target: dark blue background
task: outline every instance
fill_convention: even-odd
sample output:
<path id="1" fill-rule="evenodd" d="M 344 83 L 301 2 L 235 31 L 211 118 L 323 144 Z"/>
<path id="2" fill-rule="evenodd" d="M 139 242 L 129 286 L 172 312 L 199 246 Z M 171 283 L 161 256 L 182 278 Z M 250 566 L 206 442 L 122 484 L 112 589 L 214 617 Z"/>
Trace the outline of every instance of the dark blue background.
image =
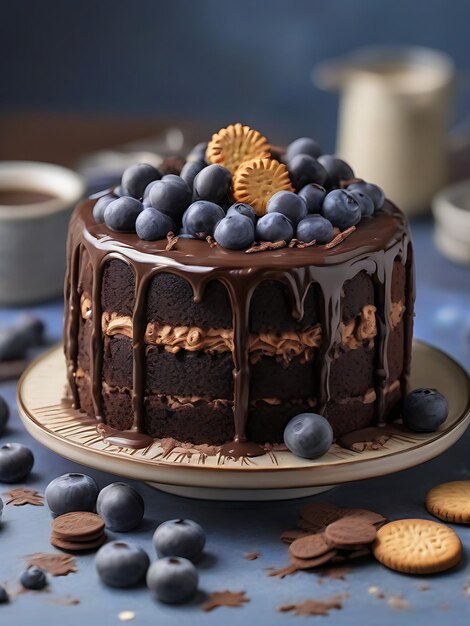
<path id="1" fill-rule="evenodd" d="M 445 50 L 454 58 L 458 68 L 465 72 L 470 66 L 470 2 L 466 0 L 236 0 L 29 0 L 2 1 L 0 5 L 0 107 L 4 110 L 39 109 L 193 118 L 205 132 L 237 119 L 260 127 L 274 141 L 284 141 L 300 134 L 314 134 L 329 150 L 334 144 L 337 103 L 336 95 L 321 92 L 312 85 L 311 70 L 317 61 L 340 55 L 359 46 L 375 44 L 418 44 Z M 459 100 L 459 116 L 470 107 L 468 93 Z"/>

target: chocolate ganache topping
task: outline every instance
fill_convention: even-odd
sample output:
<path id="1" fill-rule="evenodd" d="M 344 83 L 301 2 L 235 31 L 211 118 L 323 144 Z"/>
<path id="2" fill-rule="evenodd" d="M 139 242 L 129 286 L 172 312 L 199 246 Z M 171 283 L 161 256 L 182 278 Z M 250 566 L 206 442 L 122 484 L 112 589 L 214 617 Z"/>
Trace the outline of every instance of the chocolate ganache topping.
<path id="1" fill-rule="evenodd" d="M 225 286 L 231 303 L 233 322 L 233 413 L 235 436 L 233 442 L 223 445 L 223 452 L 229 456 L 254 455 L 264 453 L 260 447 L 247 441 L 246 427 L 250 400 L 249 316 L 251 297 L 262 281 L 272 280 L 284 283 L 291 294 L 293 305 L 292 315 L 296 319 L 303 319 L 304 303 L 310 284 L 316 283 L 321 291 L 321 370 L 317 412 L 325 414 L 330 396 L 330 371 L 336 343 L 341 340 L 341 297 L 343 284 L 363 270 L 373 277 L 376 303 L 377 343 L 374 383 L 376 416 L 379 424 L 384 422 L 386 386 L 389 380 L 388 345 L 394 315 L 391 296 L 393 265 L 398 259 L 406 269 L 407 300 L 404 304 L 405 366 L 400 379 L 402 395 L 406 394 L 411 353 L 414 296 L 414 278 L 411 241 L 406 218 L 394 205 L 387 201 L 374 217 L 363 219 L 358 227 L 336 247 L 329 248 L 324 245 L 266 250 L 259 254 L 246 254 L 246 250 L 231 250 L 218 246 L 211 246 L 204 240 L 179 238 L 171 251 L 166 249 L 167 240 L 145 241 L 133 233 L 114 232 L 103 223 L 96 224 L 93 218 L 95 199 L 84 202 L 76 208 L 70 223 L 68 245 L 68 266 L 65 285 L 66 310 L 64 335 L 68 378 L 76 408 L 81 408 L 75 376 L 77 369 L 79 324 L 82 313 L 79 286 L 79 265 L 81 253 L 86 250 L 92 266 L 91 318 L 93 325 L 90 348 L 91 360 L 90 372 L 94 413 L 99 422 L 103 422 L 102 399 L 102 372 L 103 346 L 101 288 L 105 263 L 115 257 L 129 265 L 135 276 L 135 304 L 133 313 L 132 336 L 133 377 L 132 404 L 134 417 L 131 440 L 133 448 L 143 427 L 145 387 L 146 303 L 149 282 L 159 272 L 173 273 L 191 284 L 195 302 L 201 302 L 209 281 L 218 280 Z M 119 437 L 120 445 L 126 442 L 126 432 L 120 432 Z M 148 445 L 148 436 L 142 434 L 142 445 Z"/>

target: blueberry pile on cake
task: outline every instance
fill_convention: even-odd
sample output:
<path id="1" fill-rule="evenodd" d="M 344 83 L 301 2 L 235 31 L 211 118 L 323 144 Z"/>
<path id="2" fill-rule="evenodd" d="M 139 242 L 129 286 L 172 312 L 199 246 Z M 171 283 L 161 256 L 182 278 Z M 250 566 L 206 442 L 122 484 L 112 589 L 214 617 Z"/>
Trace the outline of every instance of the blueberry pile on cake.
<path id="1" fill-rule="evenodd" d="M 323 415 L 330 423 L 335 437 L 395 418 L 406 392 L 410 366 L 414 299 L 411 243 L 406 217 L 385 197 L 380 187 L 355 177 L 350 165 L 332 155 L 324 155 L 314 139 L 298 138 L 284 150 L 273 148 L 259 131 L 234 123 L 214 134 L 209 142 L 196 146 L 185 159 L 166 158 L 159 169 L 144 163 L 126 169 L 119 187 L 90 198 L 75 209 L 69 230 L 66 289 L 65 352 L 74 405 L 109 428 L 149 437 L 217 446 L 233 455 L 252 454 L 283 441 L 285 427 L 294 416 L 307 412 Z"/>

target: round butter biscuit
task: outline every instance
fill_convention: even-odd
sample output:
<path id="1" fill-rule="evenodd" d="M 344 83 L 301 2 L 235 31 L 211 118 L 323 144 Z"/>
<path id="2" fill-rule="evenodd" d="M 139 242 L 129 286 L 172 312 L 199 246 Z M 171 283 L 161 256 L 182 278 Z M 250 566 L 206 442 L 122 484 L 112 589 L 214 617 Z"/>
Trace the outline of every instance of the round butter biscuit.
<path id="1" fill-rule="evenodd" d="M 206 152 L 206 160 L 210 163 L 215 163 L 223 166 L 233 174 L 242 163 L 257 157 L 260 158 L 267 158 L 271 156 L 270 147 L 266 138 L 257 131 L 240 123 L 236 123 L 223 128 L 218 132 L 213 135 L 211 140 L 208 144 Z"/>
<path id="2" fill-rule="evenodd" d="M 426 509 L 433 515 L 445 521 L 449 522 L 465 524 L 470 524 L 470 480 L 465 481 L 455 481 L 441 484 L 431 489 L 426 496 Z"/>
<path id="3" fill-rule="evenodd" d="M 278 191 L 294 191 L 288 173 L 287 167 L 275 160 L 267 158 L 257 158 L 252 160 L 242 163 L 233 176 L 232 185 L 232 193 L 236 202 L 246 203 L 252 206 L 258 216 L 263 216 L 266 212 L 266 205 L 269 199 Z"/>

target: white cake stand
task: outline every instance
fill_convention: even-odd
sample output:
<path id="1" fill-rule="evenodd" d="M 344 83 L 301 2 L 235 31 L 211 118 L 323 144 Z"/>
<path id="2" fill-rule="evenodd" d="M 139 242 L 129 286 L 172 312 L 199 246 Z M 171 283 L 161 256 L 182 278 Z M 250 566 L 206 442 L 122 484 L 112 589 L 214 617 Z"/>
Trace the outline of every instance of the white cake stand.
<path id="1" fill-rule="evenodd" d="M 157 440 L 149 447 L 139 450 L 108 444 L 97 432 L 95 422 L 62 402 L 66 382 L 65 363 L 61 345 L 38 358 L 25 372 L 18 385 L 18 404 L 21 418 L 30 434 L 51 450 L 78 463 L 124 477 L 146 481 L 166 492 L 188 497 L 227 500 L 268 500 L 298 498 L 321 492 L 337 484 L 385 475 L 420 464 L 442 453 L 462 436 L 470 420 L 470 380 L 461 366 L 441 351 L 419 341 L 415 341 L 413 347 L 412 387 L 435 387 L 445 394 L 449 403 L 449 417 L 438 432 L 429 434 L 408 433 L 392 436 L 381 449 L 355 452 L 333 445 L 326 455 L 313 461 L 298 458 L 288 452 L 274 452 L 255 458 L 235 461 L 217 456 L 207 456 L 196 449 L 180 447 L 165 451 Z"/>

